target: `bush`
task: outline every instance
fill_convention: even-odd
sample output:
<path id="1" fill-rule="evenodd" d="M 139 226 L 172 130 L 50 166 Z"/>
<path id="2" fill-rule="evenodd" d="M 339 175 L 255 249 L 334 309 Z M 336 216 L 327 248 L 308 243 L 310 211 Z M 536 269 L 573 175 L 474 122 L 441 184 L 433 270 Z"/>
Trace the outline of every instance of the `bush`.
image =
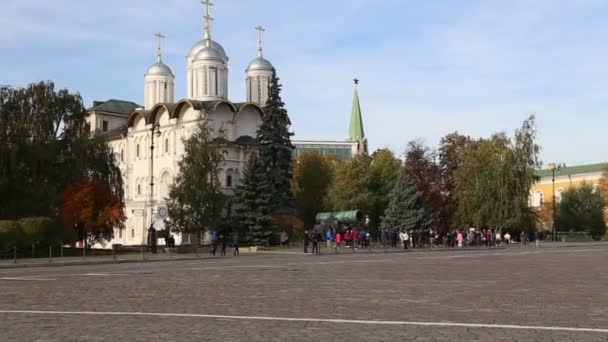
<path id="1" fill-rule="evenodd" d="M 20 226 L 24 236 L 23 242 L 29 244 L 35 243 L 52 244 L 62 242 L 63 238 L 62 230 L 57 221 L 47 217 L 31 217 L 18 220 L 18 225 Z"/>
<path id="2" fill-rule="evenodd" d="M 16 245 L 21 245 L 23 238 L 23 234 L 19 225 L 17 221 L 0 220 L 0 249 L 4 249 Z"/>

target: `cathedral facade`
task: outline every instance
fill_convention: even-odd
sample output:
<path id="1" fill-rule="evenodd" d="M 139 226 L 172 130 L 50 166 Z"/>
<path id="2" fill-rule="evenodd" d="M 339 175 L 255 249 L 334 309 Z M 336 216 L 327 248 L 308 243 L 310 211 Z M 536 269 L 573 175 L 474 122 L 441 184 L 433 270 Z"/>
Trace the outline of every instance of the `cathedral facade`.
<path id="1" fill-rule="evenodd" d="M 123 177 L 127 221 L 124 229 L 115 229 L 113 244 L 135 245 L 146 244 L 148 228 L 152 225 L 157 229 L 162 229 L 167 216 L 166 201 L 171 183 L 179 171 L 178 164 L 184 152 L 184 142 L 196 131 L 199 120 L 205 120 L 214 132 L 222 131 L 226 142 L 220 147 L 225 159 L 219 176 L 224 193 L 231 194 L 238 182 L 258 128 L 262 121 L 263 107 L 267 100 L 269 85 L 274 66 L 262 56 L 261 35 L 263 29 L 259 28 L 260 44 L 257 57 L 247 67 L 245 78 L 247 86 L 247 102 L 235 103 L 228 100 L 228 57 L 223 47 L 211 38 L 209 7 L 211 2 L 206 1 L 207 9 L 203 39 L 194 44 L 187 55 L 187 98 L 175 102 L 174 95 L 175 77 L 170 67 L 163 63 L 160 44 L 163 37 L 158 33 L 159 44 L 157 61 L 148 68 L 144 76 L 144 106 L 140 107 L 135 103 L 113 100 L 95 104 L 90 110 L 89 123 L 93 133 L 104 135 L 113 151 Z M 186 242 L 181 240 L 188 237 L 176 236 L 177 243 Z"/>
<path id="2" fill-rule="evenodd" d="M 146 70 L 144 77 L 144 107 L 132 102 L 116 100 L 95 103 L 89 110 L 89 123 L 93 134 L 104 136 L 112 149 L 123 176 L 126 220 L 125 228 L 115 229 L 114 238 L 109 244 L 146 245 L 148 228 L 153 225 L 156 230 L 164 229 L 164 222 L 169 219 L 166 202 L 172 182 L 179 172 L 178 164 L 184 153 L 184 142 L 196 131 L 199 120 L 205 120 L 214 132 L 222 131 L 225 142 L 221 148 L 224 160 L 219 176 L 222 189 L 226 194 L 232 194 L 240 179 L 245 163 L 254 145 L 257 129 L 261 125 L 273 70 L 272 64 L 263 56 L 262 41 L 262 28 L 258 26 L 259 40 L 257 55 L 249 64 L 245 72 L 246 92 L 246 102 L 235 103 L 228 100 L 228 56 L 222 46 L 211 38 L 209 6 L 212 4 L 208 0 L 203 2 L 206 6 L 204 37 L 192 46 L 186 58 L 187 73 L 186 77 L 187 89 L 186 99 L 175 101 L 174 95 L 175 77 L 170 67 L 163 63 L 161 47 L 162 35 L 157 33 L 158 43 L 157 61 Z M 365 143 L 361 122 L 361 131 L 356 140 L 329 142 L 317 142 L 313 149 L 325 151 L 342 149 L 345 158 L 353 157 Z M 177 244 L 195 242 L 187 235 L 175 235 Z M 307 141 L 297 145 L 311 147 L 315 142 Z M 357 98 L 358 118 L 360 122 L 360 110 Z"/>

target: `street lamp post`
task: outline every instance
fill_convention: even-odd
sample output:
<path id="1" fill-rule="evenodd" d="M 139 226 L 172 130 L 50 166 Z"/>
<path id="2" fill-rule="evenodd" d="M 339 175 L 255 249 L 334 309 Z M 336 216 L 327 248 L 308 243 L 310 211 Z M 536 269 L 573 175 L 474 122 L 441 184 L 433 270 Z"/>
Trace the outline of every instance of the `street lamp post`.
<path id="1" fill-rule="evenodd" d="M 154 185 L 154 150 L 155 146 L 154 143 L 154 139 L 155 135 L 159 137 L 161 135 L 159 123 L 153 123 L 150 129 L 151 134 L 150 155 L 150 227 L 148 230 L 149 235 L 148 240 L 153 252 L 157 251 L 155 247 L 156 243 L 156 237 L 153 231 L 153 227 L 154 219 L 153 215 L 154 205 L 154 195 L 153 191 Z"/>
<path id="2" fill-rule="evenodd" d="M 549 166 L 548 167 L 552 172 L 552 226 L 552 241 L 556 241 L 557 236 L 556 235 L 556 206 L 555 185 L 555 175 L 556 171 L 560 172 L 561 166 L 562 165 L 558 165 L 555 163 L 551 163 L 547 165 Z"/>

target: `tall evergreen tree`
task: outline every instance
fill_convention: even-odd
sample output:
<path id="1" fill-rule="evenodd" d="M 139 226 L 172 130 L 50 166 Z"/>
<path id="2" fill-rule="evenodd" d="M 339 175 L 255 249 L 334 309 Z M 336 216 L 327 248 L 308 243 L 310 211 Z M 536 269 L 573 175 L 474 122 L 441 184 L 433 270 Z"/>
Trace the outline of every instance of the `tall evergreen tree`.
<path id="1" fill-rule="evenodd" d="M 269 190 L 264 187 L 267 183 L 261 180 L 265 177 L 261 172 L 262 166 L 255 150 L 250 155 L 244 170 L 242 181 L 236 189 L 235 198 L 235 216 L 241 226 L 240 228 L 246 232 L 248 238 L 252 244 L 258 245 L 262 245 L 272 236 L 273 230 L 270 204 L 265 193 Z"/>
<path id="2" fill-rule="evenodd" d="M 292 153 L 294 148 L 289 138 L 294 134 L 288 130 L 291 124 L 286 108 L 285 110 L 280 94 L 282 89 L 274 69 L 269 88 L 269 97 L 264 110 L 265 114 L 261 125 L 257 133 L 258 153 L 260 165 L 259 178 L 262 187 L 268 191 L 262 194 L 267 197 L 272 213 L 285 212 L 294 212 L 295 204 L 291 184 L 293 171 L 292 166 Z"/>
<path id="3" fill-rule="evenodd" d="M 423 193 L 417 189 L 415 182 L 406 172 L 402 172 L 399 177 L 393 189 L 389 195 L 389 205 L 385 212 L 385 216 L 382 219 L 382 228 L 396 231 L 400 230 L 421 229 L 426 229 L 430 228 L 432 222 L 432 218 L 425 209 Z"/>
<path id="4" fill-rule="evenodd" d="M 225 198 L 220 188 L 219 175 L 219 169 L 223 160 L 223 155 L 214 141 L 212 131 L 205 122 L 201 121 L 196 132 L 184 143 L 185 155 L 179 163 L 179 173 L 170 189 L 168 204 L 169 214 L 172 220 L 171 229 L 176 232 L 196 234 L 198 242 L 204 231 L 219 222 L 221 215 Z"/>

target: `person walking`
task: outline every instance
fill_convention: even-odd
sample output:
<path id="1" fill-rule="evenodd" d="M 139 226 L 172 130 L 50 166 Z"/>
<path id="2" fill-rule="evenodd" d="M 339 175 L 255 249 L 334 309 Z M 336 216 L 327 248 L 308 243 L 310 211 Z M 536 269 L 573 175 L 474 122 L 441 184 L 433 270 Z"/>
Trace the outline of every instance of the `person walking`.
<path id="1" fill-rule="evenodd" d="M 220 249 L 221 251 L 221 256 L 225 256 L 226 254 L 226 244 L 225 237 L 223 233 L 220 233 L 219 238 Z"/>
<path id="2" fill-rule="evenodd" d="M 509 232 L 505 233 L 504 237 L 506 245 L 509 245 L 510 244 L 511 236 Z"/>
<path id="3" fill-rule="evenodd" d="M 236 256 L 240 255 L 239 248 L 239 237 L 238 232 L 233 232 L 232 237 L 232 247 L 234 248 L 233 253 L 234 256 Z"/>
<path id="4" fill-rule="evenodd" d="M 462 248 L 463 244 L 463 236 L 462 232 L 458 231 L 456 239 L 458 243 L 458 248 Z"/>

